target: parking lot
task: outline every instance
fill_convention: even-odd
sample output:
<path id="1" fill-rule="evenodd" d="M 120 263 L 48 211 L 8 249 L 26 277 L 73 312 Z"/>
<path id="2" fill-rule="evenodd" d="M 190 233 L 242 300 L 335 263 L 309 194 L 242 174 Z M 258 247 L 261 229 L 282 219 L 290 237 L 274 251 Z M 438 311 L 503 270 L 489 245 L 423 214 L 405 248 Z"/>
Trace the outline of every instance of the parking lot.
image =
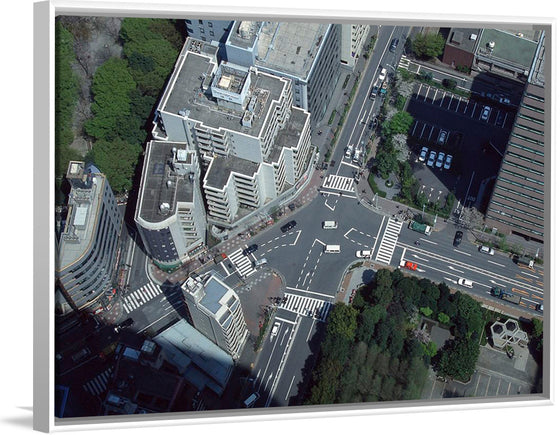
<path id="1" fill-rule="evenodd" d="M 484 188 L 492 184 L 487 182 L 492 179 L 498 171 L 513 121 L 513 113 L 505 106 L 482 101 L 468 100 L 452 94 L 447 91 L 421 84 L 416 84 L 415 92 L 409 100 L 407 110 L 415 119 L 411 128 L 409 144 L 415 158 L 413 169 L 422 189 L 431 202 L 438 199 L 444 201 L 448 191 L 452 191 L 461 202 L 479 205 L 483 203 L 490 190 Z M 423 147 L 429 148 L 425 160 L 419 158 Z M 451 155 L 451 164 L 444 165 L 447 157 Z"/>

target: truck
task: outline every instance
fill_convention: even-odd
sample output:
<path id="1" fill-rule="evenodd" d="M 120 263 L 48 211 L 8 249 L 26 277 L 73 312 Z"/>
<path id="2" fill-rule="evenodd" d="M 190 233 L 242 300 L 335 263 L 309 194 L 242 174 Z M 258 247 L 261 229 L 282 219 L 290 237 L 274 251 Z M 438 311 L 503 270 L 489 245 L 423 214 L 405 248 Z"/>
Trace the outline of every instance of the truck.
<path id="1" fill-rule="evenodd" d="M 517 264 L 531 268 L 533 268 L 534 264 L 534 260 L 529 257 L 525 256 L 520 256 L 522 257 L 517 257 Z"/>
<path id="2" fill-rule="evenodd" d="M 432 227 L 426 224 L 422 224 L 416 221 L 412 220 L 409 224 L 408 228 L 414 231 L 422 233 L 426 235 L 430 235 L 432 231 Z"/>
<path id="3" fill-rule="evenodd" d="M 379 93 L 379 94 L 383 96 L 387 93 L 388 83 L 387 81 L 384 81 L 380 88 Z"/>
<path id="4" fill-rule="evenodd" d="M 521 296 L 517 295 L 515 295 L 502 289 L 498 287 L 492 287 L 489 293 L 493 296 L 514 304 L 520 304 L 521 298 Z"/>

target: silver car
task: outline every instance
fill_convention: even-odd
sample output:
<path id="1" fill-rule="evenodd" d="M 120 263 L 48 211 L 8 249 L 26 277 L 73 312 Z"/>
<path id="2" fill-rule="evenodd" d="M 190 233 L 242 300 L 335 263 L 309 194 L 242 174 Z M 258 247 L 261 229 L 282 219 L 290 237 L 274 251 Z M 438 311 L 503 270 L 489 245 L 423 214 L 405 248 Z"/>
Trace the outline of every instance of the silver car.
<path id="1" fill-rule="evenodd" d="M 428 154 L 429 150 L 427 147 L 423 147 L 421 150 L 418 160 L 421 162 L 423 162 L 425 161 Z"/>
<path id="2" fill-rule="evenodd" d="M 436 153 L 435 151 L 431 151 L 428 159 L 427 164 L 429 166 L 433 168 L 436 157 Z"/>
<path id="3" fill-rule="evenodd" d="M 444 169 L 448 170 L 449 169 L 450 169 L 451 164 L 453 156 L 448 154 L 446 157 L 444 165 Z"/>
<path id="4" fill-rule="evenodd" d="M 490 255 L 494 255 L 494 249 L 487 246 L 480 246 L 479 248 L 479 252 L 484 253 Z"/>
<path id="5" fill-rule="evenodd" d="M 441 168 L 443 166 L 445 155 L 445 153 L 441 152 L 438 155 L 437 160 L 435 164 L 437 168 Z"/>
<path id="6" fill-rule="evenodd" d="M 481 116 L 481 120 L 486 121 L 488 120 L 490 114 L 490 110 L 491 110 L 489 106 L 485 106 L 483 109 Z"/>

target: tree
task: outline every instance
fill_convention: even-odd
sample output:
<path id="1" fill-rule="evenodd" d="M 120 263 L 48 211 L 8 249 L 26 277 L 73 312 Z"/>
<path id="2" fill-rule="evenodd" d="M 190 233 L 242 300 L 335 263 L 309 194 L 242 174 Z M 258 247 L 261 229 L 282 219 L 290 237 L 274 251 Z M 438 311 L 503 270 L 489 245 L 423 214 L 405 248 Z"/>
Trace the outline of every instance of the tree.
<path id="1" fill-rule="evenodd" d="M 398 165 L 398 161 L 394 152 L 382 149 L 377 152 L 376 157 L 376 162 L 375 166 L 378 173 L 381 178 L 385 179 L 389 178 L 390 174 L 396 171 Z"/>
<path id="2" fill-rule="evenodd" d="M 127 117 L 131 112 L 131 91 L 137 87 L 129 71 L 126 60 L 115 58 L 111 58 L 98 68 L 93 79 L 92 91 L 94 96 L 94 101 L 91 108 L 95 118 L 88 121 L 85 126 L 86 133 L 98 139 L 112 140 L 119 136 L 118 126 L 120 120 Z"/>
<path id="3" fill-rule="evenodd" d="M 484 223 L 484 215 L 474 207 L 470 207 L 464 209 L 461 214 L 461 220 L 463 224 L 468 228 L 472 229 L 473 228 L 481 228 Z"/>
<path id="4" fill-rule="evenodd" d="M 440 351 L 439 357 L 437 362 L 436 369 L 440 376 L 449 377 L 465 382 L 470 378 L 474 372 L 480 351 L 477 341 L 466 338 L 457 338 L 448 342 Z"/>
<path id="5" fill-rule="evenodd" d="M 386 316 L 386 311 L 381 305 L 367 306 L 362 313 L 358 316 L 358 326 L 356 332 L 356 339 L 362 341 L 367 342 L 370 340 L 375 329 L 375 325 L 382 319 Z"/>
<path id="6" fill-rule="evenodd" d="M 417 34 L 412 43 L 412 49 L 416 56 L 423 58 L 427 58 L 438 57 L 443 53 L 443 49 L 445 45 L 445 39 L 439 33 L 435 34 L 422 34 Z"/>
<path id="7" fill-rule="evenodd" d="M 450 317 L 444 313 L 442 312 L 441 311 L 438 315 L 438 321 L 443 324 L 448 324 L 450 320 Z"/>
<path id="8" fill-rule="evenodd" d="M 97 141 L 89 155 L 89 157 L 107 178 L 114 192 L 121 192 L 130 190 L 132 186 L 132 179 L 142 148 L 140 145 L 133 145 L 119 138 L 117 138 L 111 141 L 103 140 Z"/>
<path id="9" fill-rule="evenodd" d="M 475 300 L 468 295 L 467 294 L 458 292 L 459 295 L 457 303 L 457 317 L 465 320 L 467 329 L 467 335 L 470 337 L 479 332 L 483 325 L 483 321 L 482 312 L 480 307 L 480 303 Z"/>
<path id="10" fill-rule="evenodd" d="M 414 122 L 414 118 L 408 112 L 404 111 L 399 111 L 391 118 L 390 122 L 389 127 L 391 134 L 406 134 L 408 133 L 413 122 Z"/>

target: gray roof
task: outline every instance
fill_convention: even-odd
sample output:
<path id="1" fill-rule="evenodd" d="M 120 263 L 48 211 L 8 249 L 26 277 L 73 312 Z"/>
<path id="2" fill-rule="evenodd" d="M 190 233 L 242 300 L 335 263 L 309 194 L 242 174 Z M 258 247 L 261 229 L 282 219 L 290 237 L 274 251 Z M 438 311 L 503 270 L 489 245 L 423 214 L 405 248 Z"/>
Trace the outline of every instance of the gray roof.
<path id="1" fill-rule="evenodd" d="M 304 126 L 309 116 L 304 110 L 298 108 L 292 107 L 291 115 L 286 125 L 287 126 L 278 132 L 273 148 L 266 161 L 271 162 L 276 162 L 283 148 L 285 147 L 289 148 L 297 146 Z"/>
<path id="2" fill-rule="evenodd" d="M 154 341 L 162 347 L 171 363 L 177 367 L 182 375 L 194 385 L 199 385 L 206 379 L 200 379 L 200 371 L 210 378 L 223 389 L 227 384 L 234 364 L 232 357 L 189 324 L 186 320 L 182 319 L 153 338 Z M 191 364 L 197 365 L 194 371 Z M 214 386 L 206 384 L 210 389 Z M 221 390 L 216 392 L 221 395 Z"/>
<path id="3" fill-rule="evenodd" d="M 204 285 L 205 291 L 205 296 L 198 302 L 202 305 L 215 315 L 223 305 L 219 302 L 228 291 L 230 289 L 223 283 L 213 276 L 209 276 L 211 277 L 206 281 Z"/>
<path id="4" fill-rule="evenodd" d="M 210 86 L 211 73 L 217 66 L 214 60 L 196 53 L 188 52 L 183 63 L 177 66 L 178 70 L 175 74 L 166 94 L 167 98 L 162 100 L 163 108 L 160 104 L 160 110 L 173 114 L 177 114 L 182 110 L 191 119 L 213 128 L 222 128 L 258 137 L 264 124 L 265 118 L 268 113 L 273 101 L 278 101 L 286 84 L 283 79 L 269 75 L 257 74 L 252 70 L 249 74 L 253 91 L 264 90 L 267 97 L 260 101 L 260 105 L 255 112 L 261 116 L 255 116 L 250 127 L 242 126 L 241 121 L 245 107 L 239 107 L 239 111 L 227 110 L 219 106 L 217 101 L 211 97 L 210 92 L 202 93 L 202 84 L 203 80 Z"/>
<path id="5" fill-rule="evenodd" d="M 148 222 L 159 222 L 165 220 L 175 211 L 177 202 L 184 202 L 188 203 L 193 201 L 193 182 L 190 181 L 188 176 L 179 176 L 172 171 L 169 162 L 173 155 L 172 152 L 173 148 L 181 149 L 185 149 L 185 143 L 180 143 L 157 141 L 150 141 L 147 146 L 146 158 L 143 171 L 144 179 L 141 189 L 140 196 L 140 204 L 139 217 Z M 163 203 L 169 203 L 171 208 L 169 213 L 162 213 L 159 206 Z M 166 185 L 168 180 L 171 180 L 171 186 Z M 189 158 L 192 158 L 192 154 L 188 154 Z"/>
<path id="6" fill-rule="evenodd" d="M 225 157 L 217 156 L 213 160 L 205 176 L 205 185 L 208 186 L 222 189 L 227 182 L 231 172 L 234 172 L 246 175 L 252 178 L 259 168 L 259 164 L 251 161 L 232 156 Z"/>
<path id="7" fill-rule="evenodd" d="M 478 42 L 478 37 L 481 31 L 479 28 L 452 28 L 449 33 L 447 44 L 452 46 L 457 47 L 467 52 L 474 53 Z M 471 40 L 470 36 L 474 34 L 476 36 L 475 40 Z"/>
<path id="8" fill-rule="evenodd" d="M 231 45 L 242 48 L 247 49 L 253 46 L 257 38 L 259 28 L 262 24 L 262 22 L 248 21 L 236 21 L 228 37 L 228 41 Z"/>

